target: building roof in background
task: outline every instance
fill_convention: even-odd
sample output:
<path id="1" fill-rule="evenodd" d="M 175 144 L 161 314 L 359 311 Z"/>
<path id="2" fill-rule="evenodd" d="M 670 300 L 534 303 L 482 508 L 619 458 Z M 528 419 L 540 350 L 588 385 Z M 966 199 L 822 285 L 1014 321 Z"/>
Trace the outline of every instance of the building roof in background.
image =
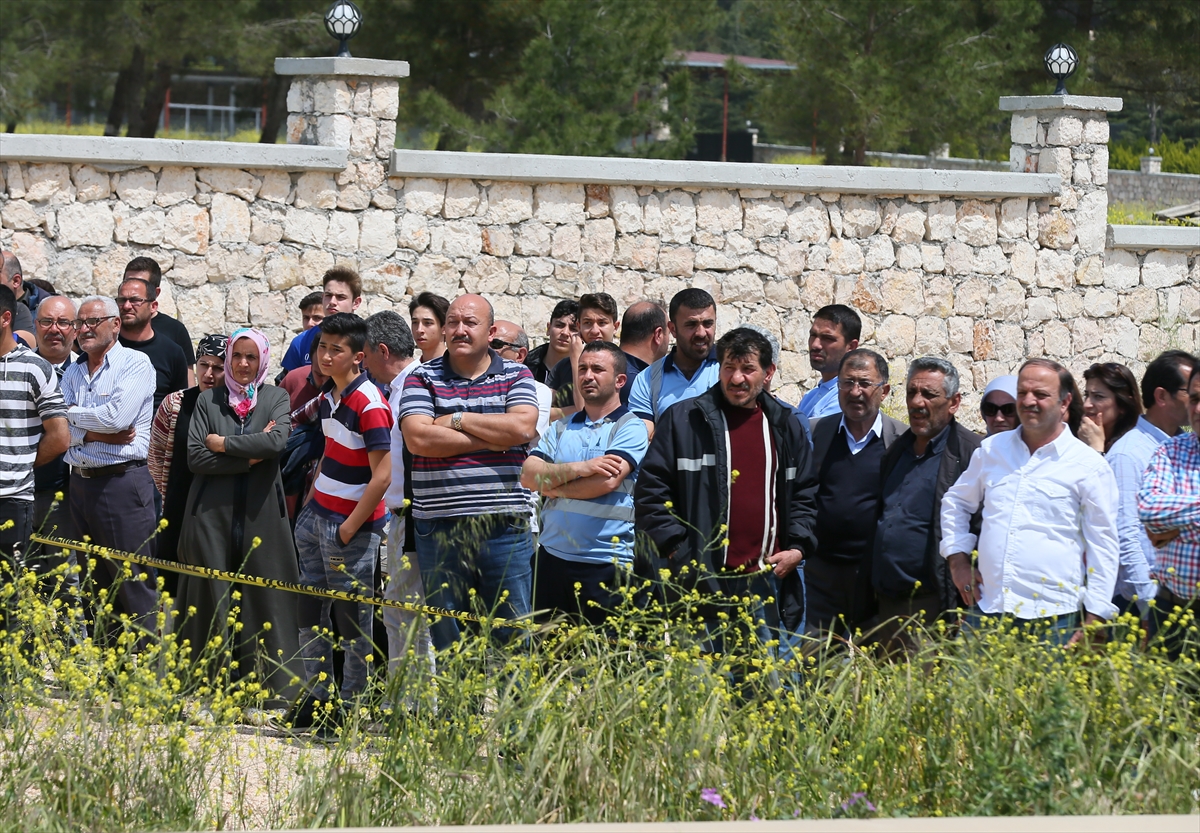
<path id="1" fill-rule="evenodd" d="M 732 57 L 739 64 L 751 70 L 782 71 L 796 70 L 796 66 L 783 60 L 744 56 L 733 56 L 725 54 L 699 51 L 677 52 L 677 58 L 672 63 L 693 68 L 723 68 Z"/>

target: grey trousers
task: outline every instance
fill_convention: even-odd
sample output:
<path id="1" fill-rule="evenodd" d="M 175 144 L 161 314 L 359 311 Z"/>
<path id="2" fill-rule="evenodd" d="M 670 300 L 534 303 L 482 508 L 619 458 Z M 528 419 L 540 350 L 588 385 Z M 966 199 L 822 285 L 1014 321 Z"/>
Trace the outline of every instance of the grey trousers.
<path id="1" fill-rule="evenodd" d="M 423 665 L 427 664 L 431 677 L 435 672 L 435 662 L 432 641 L 427 618 L 420 614 L 384 606 L 382 613 L 388 639 L 389 677 L 403 672 L 411 650 L 413 658 Z M 393 514 L 388 528 L 387 553 L 388 580 L 384 589 L 384 599 L 422 605 L 426 602 L 422 579 L 416 553 L 404 553 L 405 523 L 403 515 Z M 415 699 L 400 691 L 405 705 L 415 706 Z"/>

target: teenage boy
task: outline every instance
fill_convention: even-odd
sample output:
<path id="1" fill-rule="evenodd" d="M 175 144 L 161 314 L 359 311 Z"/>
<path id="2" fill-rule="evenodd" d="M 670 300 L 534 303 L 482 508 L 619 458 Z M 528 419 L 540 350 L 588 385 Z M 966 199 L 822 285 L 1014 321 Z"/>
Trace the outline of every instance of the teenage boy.
<path id="1" fill-rule="evenodd" d="M 338 266 L 327 270 L 322 279 L 323 292 L 322 297 L 326 316 L 331 316 L 337 313 L 354 313 L 362 303 L 362 282 L 357 272 L 347 267 Z M 283 370 L 289 372 L 299 367 L 311 364 L 321 330 L 314 326 L 294 338 L 288 348 L 281 362 Z"/>
<path id="2" fill-rule="evenodd" d="M 367 322 L 349 313 L 334 313 L 321 322 L 316 350 L 317 363 L 328 379 L 323 388 L 318 414 L 326 440 L 324 455 L 306 505 L 297 518 L 295 534 L 302 583 L 313 587 L 371 594 L 375 585 L 375 565 L 385 517 L 383 498 L 391 480 L 390 439 L 392 415 L 379 390 L 361 370 L 368 332 Z M 299 602 L 299 635 L 307 683 L 317 699 L 333 699 L 333 644 L 319 632 L 321 622 L 328 618 L 331 602 L 302 596 Z M 367 659 L 371 648 L 372 606 L 341 601 L 331 603 L 341 636 L 346 640 L 341 696 L 344 701 L 363 693 L 367 683 Z"/>
<path id="3" fill-rule="evenodd" d="M 571 416 L 580 410 L 584 401 L 576 391 L 576 377 L 578 361 L 584 345 L 595 342 L 616 343 L 619 326 L 619 316 L 616 302 L 609 293 L 586 293 L 580 298 L 577 333 L 573 334 L 569 355 L 553 367 L 546 379 L 546 385 L 555 391 L 553 419 Z M 626 354 L 628 367 L 625 382 L 619 389 L 621 404 L 627 404 L 632 386 L 640 367 L 645 365 L 641 360 Z"/>
<path id="4" fill-rule="evenodd" d="M 577 331 L 577 321 L 579 313 L 579 303 L 569 299 L 558 302 L 554 308 L 546 332 L 549 341 L 529 351 L 524 361 L 533 373 L 536 382 L 544 384 L 551 370 L 562 360 L 569 357 L 572 338 Z"/>
<path id="5" fill-rule="evenodd" d="M 298 305 L 302 318 L 302 329 L 299 335 L 292 339 L 293 342 L 318 326 L 325 316 L 325 308 L 323 302 L 323 293 L 319 291 L 313 291 L 304 297 Z M 274 380 L 276 385 L 283 386 L 283 382 L 290 372 L 282 368 Z M 292 349 L 290 341 L 287 350 Z"/>

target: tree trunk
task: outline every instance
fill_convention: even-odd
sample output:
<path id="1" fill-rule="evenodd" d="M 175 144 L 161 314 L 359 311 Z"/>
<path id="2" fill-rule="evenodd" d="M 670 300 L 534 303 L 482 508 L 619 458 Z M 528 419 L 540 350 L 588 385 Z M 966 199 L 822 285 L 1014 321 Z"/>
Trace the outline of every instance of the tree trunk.
<path id="1" fill-rule="evenodd" d="M 262 125 L 262 130 L 259 143 L 275 143 L 287 116 L 287 93 L 291 77 L 272 75 L 266 89 L 266 115 Z"/>
<path id="2" fill-rule="evenodd" d="M 142 101 L 145 82 L 145 58 L 144 53 L 140 46 L 135 46 L 130 64 L 130 72 L 125 99 L 125 110 L 127 127 L 126 136 L 140 136 L 142 127 Z"/>
<path id="3" fill-rule="evenodd" d="M 108 136 L 117 136 L 125 119 L 126 108 L 125 104 L 131 71 L 128 66 L 119 71 L 116 80 L 112 99 L 103 135 Z"/>
<path id="4" fill-rule="evenodd" d="M 153 138 L 157 131 L 158 123 L 171 81 L 172 69 L 169 63 L 161 59 L 156 65 L 153 79 L 146 89 L 145 96 L 140 113 L 140 129 L 135 133 L 131 126 L 129 135 L 147 138 Z"/>

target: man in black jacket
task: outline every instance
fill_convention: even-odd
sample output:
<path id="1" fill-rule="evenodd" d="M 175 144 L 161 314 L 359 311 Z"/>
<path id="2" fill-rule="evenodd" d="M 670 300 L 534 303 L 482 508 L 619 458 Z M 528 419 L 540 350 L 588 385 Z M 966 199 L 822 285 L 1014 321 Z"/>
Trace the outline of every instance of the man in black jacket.
<path id="1" fill-rule="evenodd" d="M 887 363 L 882 355 L 862 347 L 846 353 L 839 366 L 837 385 L 841 415 L 820 419 L 813 430 L 814 474 L 818 483 L 816 525 L 817 548 L 804 567 L 807 593 L 806 634 L 815 635 L 831 632 L 850 636 L 875 613 L 871 579 L 871 555 L 880 496 L 879 477 L 884 454 L 906 427 L 879 410 L 889 392 Z"/>
<path id="2" fill-rule="evenodd" d="M 721 377 L 707 392 L 669 407 L 657 420 L 655 435 L 643 462 L 635 492 L 637 529 L 652 539 L 653 566 L 670 571 L 672 584 L 694 587 L 708 598 L 697 613 L 708 624 L 714 623 L 721 609 L 734 607 L 731 597 L 758 594 L 764 600 L 779 598 L 778 582 L 786 581 L 814 548 L 815 490 L 809 445 L 791 411 L 765 391 L 775 370 L 770 342 L 760 333 L 740 327 L 723 336 L 716 345 Z M 756 614 L 758 638 L 775 638 L 780 617 L 779 604 L 768 602 Z"/>
<path id="3" fill-rule="evenodd" d="M 940 509 L 943 496 L 963 472 L 983 438 L 957 423 L 954 416 L 961 403 L 959 374 L 953 364 L 942 358 L 927 356 L 912 361 L 907 373 L 906 398 L 910 427 L 884 454 L 880 480 L 882 492 L 873 552 L 872 581 L 878 604 L 878 639 L 893 649 L 915 650 L 918 640 L 902 626 L 915 617 L 922 625 L 931 626 L 943 613 L 957 609 L 959 597 L 945 560 L 938 553 L 941 538 Z"/>

